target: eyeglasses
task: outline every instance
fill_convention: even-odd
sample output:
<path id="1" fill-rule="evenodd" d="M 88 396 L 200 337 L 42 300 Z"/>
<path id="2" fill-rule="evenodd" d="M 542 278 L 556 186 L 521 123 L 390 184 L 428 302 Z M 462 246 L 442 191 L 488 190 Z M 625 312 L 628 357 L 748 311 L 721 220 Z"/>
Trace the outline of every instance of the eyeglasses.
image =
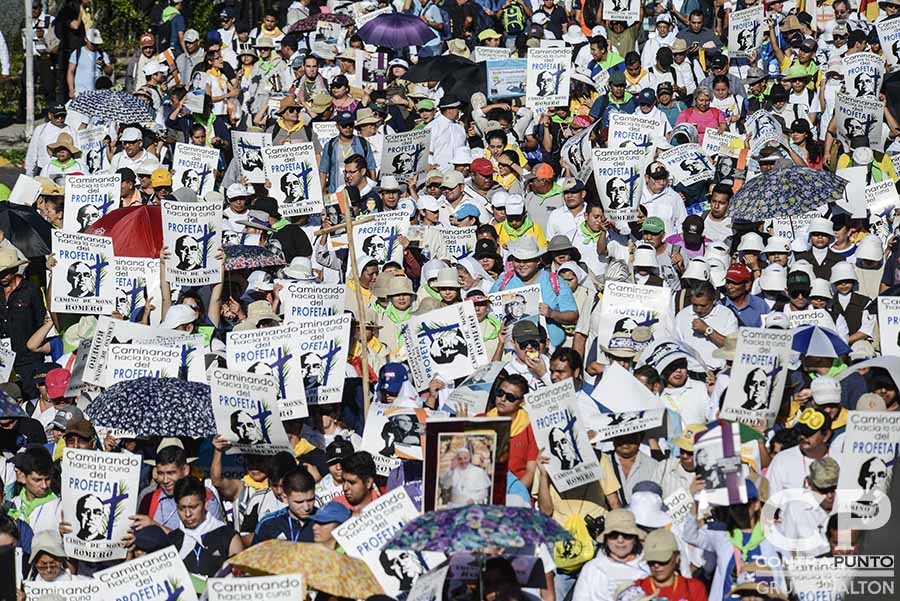
<path id="1" fill-rule="evenodd" d="M 789 291 L 790 298 L 795 299 L 802 297 L 808 298 L 811 292 L 811 289 L 797 289 Z"/>
<path id="2" fill-rule="evenodd" d="M 623 538 L 627 540 L 634 540 L 638 537 L 636 535 L 619 532 L 611 532 L 607 534 L 606 533 L 605 538 L 610 539 L 616 539 Z"/>
<path id="3" fill-rule="evenodd" d="M 649 567 L 661 567 L 669 565 L 671 561 L 671 557 L 670 560 L 666 561 L 647 561 Z"/>
<path id="4" fill-rule="evenodd" d="M 298 113 L 299 111 L 300 110 L 296 107 L 287 107 L 284 112 L 289 113 Z"/>
<path id="5" fill-rule="evenodd" d="M 523 397 L 507 391 L 501 389 L 496 392 L 495 398 L 498 400 L 504 399 L 508 399 L 510 402 L 514 402 L 523 398 Z"/>
<path id="6" fill-rule="evenodd" d="M 529 340 L 518 341 L 519 347 L 526 348 L 530 347 L 536 349 L 540 347 L 540 341 L 531 339 Z"/>

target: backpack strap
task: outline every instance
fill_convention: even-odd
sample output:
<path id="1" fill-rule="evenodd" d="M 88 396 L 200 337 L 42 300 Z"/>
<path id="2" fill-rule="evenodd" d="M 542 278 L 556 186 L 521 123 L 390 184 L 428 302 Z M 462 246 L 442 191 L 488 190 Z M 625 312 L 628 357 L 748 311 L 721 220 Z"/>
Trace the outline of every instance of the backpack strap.
<path id="1" fill-rule="evenodd" d="M 552 272 L 548 272 L 551 284 L 555 294 L 558 296 L 560 291 L 560 285 L 559 278 L 557 273 L 550 271 Z"/>

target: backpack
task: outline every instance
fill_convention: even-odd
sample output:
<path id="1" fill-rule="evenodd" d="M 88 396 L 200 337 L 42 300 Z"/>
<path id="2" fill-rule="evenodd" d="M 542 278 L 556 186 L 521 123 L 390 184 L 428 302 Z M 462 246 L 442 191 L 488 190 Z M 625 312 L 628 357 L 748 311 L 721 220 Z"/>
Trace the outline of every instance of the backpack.
<path id="1" fill-rule="evenodd" d="M 594 557 L 595 553 L 594 544 L 587 527 L 584 517 L 577 513 L 572 513 L 566 520 L 562 527 L 573 536 L 573 541 L 557 542 L 554 547 L 554 562 L 557 568 L 569 574 L 576 571 L 583 565 Z"/>
<path id="2" fill-rule="evenodd" d="M 506 34 L 511 35 L 516 35 L 525 31 L 526 21 L 526 16 L 523 7 L 517 3 L 509 6 L 502 11 L 501 20 L 502 26 Z"/>

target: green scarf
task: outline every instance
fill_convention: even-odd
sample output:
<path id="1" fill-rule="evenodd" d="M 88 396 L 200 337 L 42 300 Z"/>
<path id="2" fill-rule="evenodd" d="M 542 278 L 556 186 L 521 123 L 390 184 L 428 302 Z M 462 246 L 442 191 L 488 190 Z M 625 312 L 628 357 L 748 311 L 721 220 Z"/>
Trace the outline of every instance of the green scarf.
<path id="1" fill-rule="evenodd" d="M 736 529 L 728 533 L 728 538 L 734 547 L 740 550 L 742 561 L 747 561 L 749 552 L 757 548 L 765 538 L 765 534 L 761 522 L 757 522 L 751 532 L 749 540 L 745 545 L 743 542 L 743 531 Z"/>
<path id="2" fill-rule="evenodd" d="M 282 218 L 277 222 L 270 227 L 277 232 L 278 232 L 285 227 L 291 223 L 288 219 Z"/>
<path id="3" fill-rule="evenodd" d="M 603 232 L 592 232 L 587 226 L 585 221 L 580 224 L 580 229 L 581 233 L 585 236 L 584 242 L 587 243 L 595 244 Z"/>
<path id="4" fill-rule="evenodd" d="M 554 183 L 552 187 L 545 193 L 541 194 L 537 194 L 541 199 L 543 201 L 550 197 L 555 195 L 562 194 L 562 189 L 559 183 Z"/>
<path id="5" fill-rule="evenodd" d="M 180 11 L 176 8 L 172 6 L 168 6 L 163 10 L 162 15 L 162 22 L 164 23 L 175 17 L 176 15 L 180 15 Z"/>
<path id="6" fill-rule="evenodd" d="M 426 283 L 421 286 L 423 286 L 426 293 L 432 298 L 441 302 L 441 298 L 439 293 L 433 289 Z"/>
<path id="7" fill-rule="evenodd" d="M 488 313 L 482 323 L 482 328 L 483 340 L 486 341 L 497 339 L 500 331 L 502 327 L 502 323 L 494 316 Z"/>
<path id="8" fill-rule="evenodd" d="M 57 495 L 51 491 L 47 496 L 40 498 L 36 498 L 31 501 L 27 501 L 26 491 L 23 487 L 18 496 L 21 502 L 21 509 L 14 508 L 9 510 L 9 515 L 14 519 L 20 519 L 28 523 L 31 514 L 35 509 L 43 505 L 51 502 L 57 500 Z"/>
<path id="9" fill-rule="evenodd" d="M 566 126 L 570 125 L 575 116 L 570 114 L 568 118 L 563 118 L 555 114 L 551 117 L 551 121 L 556 124 Z"/>
<path id="10" fill-rule="evenodd" d="M 844 364 L 840 359 L 835 359 L 833 365 L 825 375 L 826 376 L 836 378 L 839 374 L 848 369 L 848 365 Z M 820 376 L 817 374 L 811 372 L 810 377 L 813 380 Z"/>
<path id="11" fill-rule="evenodd" d="M 66 163 L 62 163 L 56 158 L 51 159 L 50 163 L 55 166 L 62 170 L 68 170 L 76 165 L 76 161 L 72 156 Z"/>
<path id="12" fill-rule="evenodd" d="M 534 225 L 533 221 L 526 215 L 521 226 L 514 230 L 509 224 L 508 220 L 504 220 L 501 225 L 510 239 L 514 240 L 519 238 L 529 231 Z"/>
<path id="13" fill-rule="evenodd" d="M 410 319 L 412 312 L 412 308 L 411 306 L 405 310 L 398 310 L 393 304 L 389 303 L 385 310 L 385 314 L 393 323 L 398 325 L 404 323 Z"/>
<path id="14" fill-rule="evenodd" d="M 206 131 L 206 146 L 209 147 L 215 134 L 213 125 L 216 118 L 215 113 L 211 112 L 208 118 L 204 120 L 202 114 L 196 113 L 192 114 L 194 121 L 204 127 Z"/>

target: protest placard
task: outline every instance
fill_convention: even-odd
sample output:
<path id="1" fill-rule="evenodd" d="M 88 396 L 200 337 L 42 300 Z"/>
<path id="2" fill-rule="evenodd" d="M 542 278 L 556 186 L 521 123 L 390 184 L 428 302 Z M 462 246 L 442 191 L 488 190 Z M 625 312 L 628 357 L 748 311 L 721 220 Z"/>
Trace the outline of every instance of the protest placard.
<path id="1" fill-rule="evenodd" d="M 605 367 L 603 376 L 596 384 L 589 394 L 596 404 L 604 410 L 600 415 L 596 414 L 585 420 L 587 430 L 596 433 L 591 442 L 613 439 L 614 437 L 643 431 L 657 427 L 662 423 L 664 406 L 659 396 L 654 394 L 628 371 L 615 362 Z"/>
<path id="2" fill-rule="evenodd" d="M 399 240 L 409 226 L 409 217 L 403 210 L 377 212 L 373 221 L 353 226 L 354 247 L 353 252 L 358 256 L 365 255 L 376 260 L 380 267 L 391 261 L 403 265 L 403 248 Z M 352 267 L 351 262 L 347 260 L 347 271 L 348 277 L 356 277 L 351 273 Z"/>
<path id="3" fill-rule="evenodd" d="M 443 240 L 447 256 L 457 261 L 470 256 L 474 253 L 477 226 L 463 227 L 454 227 L 440 227 L 440 234 Z"/>
<path id="4" fill-rule="evenodd" d="M 730 383 L 727 389 L 720 417 L 754 426 L 761 424 L 773 425 L 781 404 L 782 394 L 786 380 L 790 360 L 793 335 L 791 331 L 744 327 L 739 329 L 737 344 L 731 374 Z"/>
<path id="5" fill-rule="evenodd" d="M 865 204 L 868 214 L 869 232 L 875 234 L 886 244 L 894 230 L 894 217 L 896 209 L 900 206 L 900 202 L 894 181 L 888 180 L 866 186 L 863 191 Z"/>
<path id="6" fill-rule="evenodd" d="M 402 591 L 409 591 L 417 578 L 429 570 L 428 558 L 438 558 L 432 565 L 439 565 L 442 554 L 421 554 L 403 550 L 383 550 L 386 543 L 408 523 L 420 514 L 404 487 L 399 487 L 370 503 L 360 514 L 334 529 L 333 536 L 348 556 L 363 560 L 367 563 L 386 594 L 395 597 Z"/>
<path id="7" fill-rule="evenodd" d="M 0 381 L 8 381 L 13 369 L 16 353 L 12 349 L 10 338 L 4 338 L 0 340 Z"/>
<path id="8" fill-rule="evenodd" d="M 607 346 L 613 334 L 623 333 L 627 335 L 636 327 L 641 326 L 650 327 L 654 338 L 667 337 L 672 330 L 671 290 L 667 287 L 648 286 L 623 282 L 607 282 L 602 302 L 601 318 L 597 336 L 597 342 Z"/>
<path id="9" fill-rule="evenodd" d="M 747 427 L 724 420 L 719 420 L 718 424 L 696 434 L 694 447 L 696 467 L 696 476 L 704 479 L 704 488 L 699 494 L 701 503 L 722 506 L 744 504 L 748 502 L 746 480 L 749 474 L 749 466 L 742 461 L 742 445 L 741 430 Z"/>
<path id="10" fill-rule="evenodd" d="M 159 260 L 154 258 L 117 257 L 113 260 L 115 284 L 115 310 L 127 320 L 134 322 L 141 320 L 148 299 L 160 299 L 159 268 Z"/>
<path id="11" fill-rule="evenodd" d="M 387 476 L 391 471 L 399 467 L 403 461 L 399 458 L 394 456 L 394 450 L 392 446 L 393 436 L 392 428 L 388 424 L 387 411 L 392 408 L 391 405 L 380 402 L 372 402 L 369 407 L 362 439 L 360 449 L 369 452 L 373 459 L 378 475 Z"/>
<path id="12" fill-rule="evenodd" d="M 64 535 L 63 540 L 66 552 L 70 558 L 97 563 L 125 558 L 127 553 L 126 544 L 132 525 L 130 519 L 137 511 L 142 461 L 139 455 L 124 453 L 115 453 L 66 447 L 63 451 L 61 478 L 61 510 L 72 526 L 72 532 Z"/>
<path id="13" fill-rule="evenodd" d="M 795 556 L 785 558 L 786 575 L 790 583 L 790 590 L 798 601 L 837 601 L 844 599 L 851 581 L 855 575 L 850 563 L 843 561 L 844 557 L 817 557 Z"/>
<path id="14" fill-rule="evenodd" d="M 729 56 L 747 58 L 756 53 L 763 42 L 766 31 L 763 22 L 765 16 L 762 4 L 740 10 L 732 11 L 729 16 L 728 45 Z"/>
<path id="15" fill-rule="evenodd" d="M 855 518 L 868 520 L 885 518 L 879 513 L 886 506 L 879 503 L 887 491 L 888 479 L 893 465 L 900 453 L 900 415 L 894 412 L 850 411 L 848 416 L 842 453 L 840 457 L 840 471 L 838 485 L 839 494 L 835 501 L 835 511 L 849 512 Z"/>
<path id="16" fill-rule="evenodd" d="M 600 479 L 601 474 L 599 462 L 589 442 L 585 423 L 580 419 L 576 402 L 574 385 L 570 378 L 526 394 L 525 404 L 533 429 L 538 448 L 547 449 L 551 457 L 550 463 L 546 467 L 553 483 L 559 492 L 564 492 Z"/>
<path id="17" fill-rule="evenodd" d="M 218 165 L 220 154 L 218 149 L 210 147 L 176 143 L 173 158 L 173 189 L 175 190 L 185 187 L 194 191 L 199 198 L 203 198 L 208 192 L 213 190 L 215 182 L 215 171 Z"/>
<path id="18" fill-rule="evenodd" d="M 330 317 L 305 319 L 292 322 L 299 330 L 294 340 L 299 357 L 303 385 L 307 402 L 311 404 L 332 404 L 341 402 L 345 377 L 345 371 L 350 338 L 351 318 L 348 313 L 340 313 Z"/>
<path id="19" fill-rule="evenodd" d="M 869 98 L 878 100 L 878 96 L 884 77 L 884 59 L 878 55 L 870 52 L 860 52 L 851 54 L 845 54 L 842 59 L 844 86 L 845 93 L 852 97 L 859 98 Z"/>
<path id="20" fill-rule="evenodd" d="M 752 137 L 758 137 L 773 132 L 782 132 L 782 127 L 780 121 L 771 113 L 765 110 L 760 110 L 755 112 L 746 119 L 746 127 L 748 134 Z"/>
<path id="21" fill-rule="evenodd" d="M 160 550 L 97 572 L 94 577 L 109 588 L 109 599 L 140 599 L 144 601 L 198 601 L 189 575 L 177 549 L 172 545 Z"/>
<path id="22" fill-rule="evenodd" d="M 666 513 L 671 519 L 673 525 L 679 525 L 692 515 L 692 511 L 694 504 L 693 497 L 689 491 L 682 488 L 677 490 L 665 498 L 663 502 L 666 509 Z"/>
<path id="23" fill-rule="evenodd" d="M 420 409 L 397 407 L 379 402 L 370 404 L 360 448 L 372 454 L 379 475 L 387 475 L 400 464 L 402 459 L 423 460 L 422 439 L 425 429 L 425 411 Z"/>
<path id="24" fill-rule="evenodd" d="M 851 139 L 858 136 L 866 136 L 869 141 L 868 146 L 875 148 L 882 147 L 882 126 L 884 107 L 880 99 L 868 97 L 858 97 L 846 93 L 838 92 L 834 117 L 837 125 L 837 137 L 846 148 L 851 148 Z"/>
<path id="25" fill-rule="evenodd" d="M 527 69 L 527 60 L 519 58 L 497 60 L 489 60 L 485 62 L 487 89 L 487 97 L 492 100 L 521 97 L 525 95 L 525 85 Z"/>
<path id="26" fill-rule="evenodd" d="M 64 313 L 87 314 L 107 314 L 113 311 L 115 303 L 115 284 L 113 272 L 114 253 L 112 239 L 108 237 L 76 233 L 55 229 L 52 233 L 52 249 L 56 259 L 56 264 L 52 270 L 53 288 L 50 311 Z"/>
<path id="27" fill-rule="evenodd" d="M 473 61 L 477 63 L 492 60 L 503 60 L 509 58 L 511 51 L 510 49 L 503 47 L 495 47 L 475 46 L 473 53 Z"/>
<path id="28" fill-rule="evenodd" d="M 266 178 L 270 181 L 269 196 L 277 200 L 279 211 L 283 217 L 289 217 L 319 213 L 323 208 L 322 191 L 313 142 L 298 144 L 290 144 L 265 147 L 262 152 Z"/>
<path id="29" fill-rule="evenodd" d="M 426 423 L 423 506 L 425 511 L 481 503 L 505 505 L 506 497 L 510 418 L 500 417 L 455 418 L 451 419 L 431 417 Z"/>
<path id="30" fill-rule="evenodd" d="M 790 327 L 795 328 L 810 325 L 817 325 L 835 331 L 836 329 L 834 320 L 828 312 L 824 309 L 808 309 L 801 311 L 792 311 L 788 314 Z"/>
<path id="31" fill-rule="evenodd" d="M 64 230 L 71 232 L 83 232 L 111 210 L 118 207 L 120 201 L 121 185 L 121 176 L 117 174 L 98 174 L 96 175 L 67 175 L 65 179 L 65 195 Z"/>
<path id="32" fill-rule="evenodd" d="M 332 121 L 322 122 L 316 121 L 311 124 L 315 138 L 319 142 L 319 146 L 322 147 L 330 140 L 338 136 L 338 130 L 336 122 Z"/>
<path id="33" fill-rule="evenodd" d="M 9 197 L 9 202 L 12 204 L 24 205 L 32 207 L 40 194 L 43 188 L 42 184 L 33 178 L 23 174 L 19 174 L 17 178 Z"/>
<path id="34" fill-rule="evenodd" d="M 449 568 L 449 564 L 432 570 L 418 578 L 407 596 L 406 601 L 443 601 L 443 589 Z"/>
<path id="35" fill-rule="evenodd" d="M 539 284 L 529 286 L 504 290 L 488 294 L 488 298 L 491 304 L 490 309 L 493 316 L 506 324 L 512 324 L 528 315 L 537 315 L 539 311 L 539 306 L 542 301 L 541 288 Z"/>
<path id="36" fill-rule="evenodd" d="M 54 599 L 66 601 L 96 601 L 106 598 L 107 588 L 105 584 L 92 578 L 84 580 L 69 580 L 49 582 L 30 580 L 24 582 L 25 599 L 29 600 Z"/>
<path id="37" fill-rule="evenodd" d="M 208 594 L 209 601 L 258 601 L 264 599 L 268 601 L 293 601 L 305 599 L 305 588 L 302 574 L 294 574 L 270 576 L 260 576 L 240 578 L 210 578 L 207 582 L 206 590 Z"/>
<path id="38" fill-rule="evenodd" d="M 822 215 L 817 211 L 811 211 L 809 212 L 777 217 L 772 220 L 773 236 L 787 238 L 788 240 L 801 239 L 805 239 L 807 235 L 807 228 L 813 219 Z"/>
<path id="39" fill-rule="evenodd" d="M 247 132 L 232 130 L 232 146 L 234 150 L 234 156 L 238 163 L 241 176 L 246 178 L 248 184 L 261 184 L 265 182 L 266 176 L 262 152 L 264 148 L 272 145 L 272 134 L 260 132 Z"/>
<path id="40" fill-rule="evenodd" d="M 381 155 L 381 176 L 393 175 L 401 182 L 407 181 L 411 177 L 425 171 L 428 165 L 428 154 L 431 136 L 431 131 L 427 129 L 416 130 L 385 135 Z"/>
<path id="41" fill-rule="evenodd" d="M 278 280 L 282 287 L 279 294 L 283 309 L 284 317 L 286 322 L 340 315 L 344 310 L 346 294 L 346 284 L 322 284 L 288 280 Z"/>
<path id="42" fill-rule="evenodd" d="M 487 355 L 478 320 L 472 302 L 465 302 L 434 310 L 419 316 L 413 316 L 408 323 L 408 327 L 402 330 L 402 335 L 409 358 L 410 369 L 415 386 L 419 390 L 426 388 L 435 376 L 440 375 L 451 380 L 471 375 L 475 369 L 487 362 Z"/>
<path id="43" fill-rule="evenodd" d="M 202 286 L 222 282 L 222 262 L 214 257 L 221 245 L 222 229 L 222 215 L 221 202 L 214 198 L 208 200 L 202 198 L 196 202 L 183 202 L 175 200 L 163 200 L 161 206 L 164 243 L 169 248 L 169 254 L 165 262 L 167 282 L 177 286 Z"/>
<path id="44" fill-rule="evenodd" d="M 309 416 L 303 374 L 304 370 L 301 362 L 298 341 L 303 331 L 298 323 L 289 323 L 283 325 L 260 329 L 237 331 L 232 331 L 227 334 L 227 364 L 230 369 L 256 374 L 274 376 L 277 383 L 279 409 L 282 420 L 297 419 Z"/>
<path id="45" fill-rule="evenodd" d="M 577 178 L 585 182 L 590 175 L 593 165 L 592 157 L 591 134 L 599 121 L 595 123 L 572 136 L 564 143 L 560 153 L 560 160 L 562 165 L 570 171 Z"/>
<path id="46" fill-rule="evenodd" d="M 116 383 L 144 377 L 159 378 L 178 378 L 181 365 L 181 349 L 173 346 L 142 344 L 110 344 L 104 378 L 105 385 L 110 386 Z"/>
<path id="47" fill-rule="evenodd" d="M 107 148 L 104 141 L 108 136 L 108 130 L 105 124 L 76 130 L 76 145 L 82 152 L 82 161 L 86 168 L 88 174 L 97 174 L 106 171 L 109 165 L 107 157 Z"/>
<path id="48" fill-rule="evenodd" d="M 893 296 L 878 296 L 878 322 L 880 334 L 880 347 L 882 355 L 900 355 L 900 298 Z"/>
<path id="49" fill-rule="evenodd" d="M 485 412 L 491 391 L 498 375 L 505 365 L 503 361 L 494 361 L 478 368 L 460 384 L 452 389 L 441 409 L 450 414 L 455 414 L 460 409 L 464 415 L 477 415 Z"/>
<path id="50" fill-rule="evenodd" d="M 637 0 L 603 0 L 602 5 L 602 10 L 603 18 L 612 21 L 623 21 L 629 25 L 636 22 L 640 19 L 641 3 Z"/>
<path id="51" fill-rule="evenodd" d="M 680 145 L 664 152 L 657 159 L 664 164 L 670 173 L 673 181 L 686 186 L 709 179 L 713 176 L 713 166 L 699 144 L 690 143 Z"/>
<path id="52" fill-rule="evenodd" d="M 728 148 L 736 141 L 742 141 L 744 137 L 728 132 L 729 131 L 719 133 L 716 129 L 708 128 L 705 131 L 703 141 L 701 147 L 708 157 L 713 158 L 718 156 L 721 148 Z"/>
<path id="53" fill-rule="evenodd" d="M 880 47 L 887 61 L 888 65 L 893 66 L 900 63 L 900 22 L 895 19 L 880 19 L 875 25 L 880 43 Z"/>
<path id="54" fill-rule="evenodd" d="M 636 114 L 614 112 L 609 117 L 608 148 L 641 148 L 647 156 L 653 154 L 652 142 L 655 137 L 662 137 L 664 129 L 662 123 L 655 119 Z"/>
<path id="55" fill-rule="evenodd" d="M 526 88 L 526 106 L 535 109 L 547 109 L 559 106 L 568 106 L 571 74 L 571 62 L 572 54 L 570 49 L 564 48 L 529 48 L 527 59 Z"/>
<path id="56" fill-rule="evenodd" d="M 372 86 L 377 90 L 383 90 L 387 84 L 387 67 L 389 59 L 386 53 L 378 52 L 369 52 L 362 50 L 357 50 L 356 54 L 355 71 L 352 80 L 354 85 L 358 87 Z"/>
<path id="57" fill-rule="evenodd" d="M 281 420 L 277 403 L 277 382 L 273 376 L 219 368 L 214 368 L 211 373 L 210 392 L 217 433 L 233 444 L 227 453 L 234 454 L 273 455 L 283 451 L 291 452 L 292 448 Z"/>
<path id="58" fill-rule="evenodd" d="M 357 30 L 365 25 L 365 24 L 381 15 L 393 12 L 392 7 L 387 7 L 366 12 L 365 5 L 361 3 L 354 3 L 353 5 L 355 13 L 355 21 Z"/>
<path id="59" fill-rule="evenodd" d="M 592 148 L 592 159 L 594 178 L 599 196 L 607 217 L 614 222 L 627 222 L 637 219 L 643 181 L 643 166 L 647 156 L 645 148 Z"/>

